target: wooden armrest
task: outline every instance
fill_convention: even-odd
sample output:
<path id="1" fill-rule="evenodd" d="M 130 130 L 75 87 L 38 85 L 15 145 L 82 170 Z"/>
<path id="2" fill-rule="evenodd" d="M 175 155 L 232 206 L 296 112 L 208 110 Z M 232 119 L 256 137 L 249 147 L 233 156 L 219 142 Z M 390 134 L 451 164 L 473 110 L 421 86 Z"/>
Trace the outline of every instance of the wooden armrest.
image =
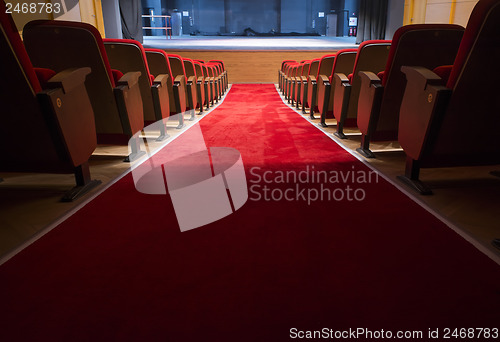
<path id="1" fill-rule="evenodd" d="M 174 82 L 175 83 L 181 83 L 185 82 L 185 76 L 183 75 L 179 75 L 175 77 Z"/>
<path id="2" fill-rule="evenodd" d="M 310 80 L 312 82 L 316 82 L 316 77 L 313 75 L 309 75 L 308 80 Z"/>
<path id="3" fill-rule="evenodd" d="M 342 83 L 350 83 L 348 78 L 345 74 L 341 73 L 335 73 L 334 75 L 334 79 L 339 82 Z"/>
<path id="4" fill-rule="evenodd" d="M 325 75 L 321 75 L 320 74 L 319 79 L 322 83 L 329 83 L 329 77 L 328 77 Z"/>
<path id="5" fill-rule="evenodd" d="M 162 87 L 167 83 L 169 75 L 165 74 L 159 74 L 154 80 L 154 84 L 158 84 L 162 86 Z"/>
<path id="6" fill-rule="evenodd" d="M 84 83 L 87 76 L 92 70 L 88 67 L 81 68 L 73 68 L 67 69 L 58 73 L 49 80 L 47 83 L 46 89 L 50 89 L 61 88 L 65 94 L 68 93 L 75 88 Z"/>
<path id="7" fill-rule="evenodd" d="M 406 76 L 407 80 L 411 82 L 422 89 L 426 89 L 428 85 L 444 85 L 442 79 L 436 74 L 432 71 L 426 68 L 422 67 L 402 66 L 401 70 Z"/>
<path id="8" fill-rule="evenodd" d="M 360 71 L 358 74 L 362 80 L 362 84 L 367 84 L 363 82 L 367 82 L 364 80 L 368 80 L 369 84 L 371 85 L 377 83 L 381 83 L 381 79 L 374 73 L 369 71 Z"/>
<path id="9" fill-rule="evenodd" d="M 128 72 L 121 77 L 117 84 L 118 85 L 128 86 L 130 88 L 134 86 L 138 81 L 140 76 L 141 76 L 141 72 L 135 71 L 137 72 Z"/>
<path id="10" fill-rule="evenodd" d="M 401 105 L 399 125 L 399 136 L 398 140 L 408 156 L 416 160 L 420 159 L 422 155 L 426 150 L 427 142 L 432 136 L 434 122 L 441 122 L 437 118 L 443 115 L 449 101 L 452 91 L 444 86 L 444 82 L 440 77 L 430 70 L 422 67 L 418 67 L 402 66 L 401 71 L 406 75 L 407 83 Z"/>

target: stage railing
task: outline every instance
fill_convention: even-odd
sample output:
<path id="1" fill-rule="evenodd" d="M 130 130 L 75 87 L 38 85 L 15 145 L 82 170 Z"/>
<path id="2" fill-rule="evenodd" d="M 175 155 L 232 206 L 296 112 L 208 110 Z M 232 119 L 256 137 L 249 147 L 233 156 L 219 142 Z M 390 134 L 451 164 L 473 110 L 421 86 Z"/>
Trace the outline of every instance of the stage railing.
<path id="1" fill-rule="evenodd" d="M 149 19 L 158 18 L 163 18 L 164 22 L 164 26 L 157 26 L 155 27 L 151 26 L 145 27 L 141 27 L 144 29 L 152 29 L 150 30 L 158 29 L 165 30 L 166 37 L 171 39 L 172 37 L 172 31 L 171 16 L 165 15 L 142 15 L 142 18 L 151 18 Z"/>

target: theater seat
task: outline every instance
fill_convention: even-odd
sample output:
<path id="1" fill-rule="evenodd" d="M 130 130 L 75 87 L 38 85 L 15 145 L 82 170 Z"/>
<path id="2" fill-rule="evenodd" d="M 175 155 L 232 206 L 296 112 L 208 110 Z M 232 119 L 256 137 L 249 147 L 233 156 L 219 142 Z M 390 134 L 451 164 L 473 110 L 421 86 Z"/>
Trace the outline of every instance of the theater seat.
<path id="1" fill-rule="evenodd" d="M 154 123 L 162 123 L 157 125 L 160 131 L 157 141 L 161 141 L 168 137 L 165 125 L 170 113 L 167 81 L 169 76 L 166 74 L 161 74 L 155 77 L 151 75 L 149 69 L 144 48 L 138 41 L 126 39 L 103 39 L 109 62 L 112 68 L 125 72 L 133 72 L 137 71 L 141 73 L 138 82 L 140 88 L 143 106 L 144 120 L 145 125 L 150 125 Z"/>
<path id="2" fill-rule="evenodd" d="M 216 86 L 217 90 L 216 92 L 217 100 L 221 99 L 224 93 L 224 81 L 221 67 L 219 63 L 212 63 L 208 62 L 210 63 L 206 63 L 208 67 L 212 69 L 213 76 L 215 81 L 214 84 Z"/>
<path id="3" fill-rule="evenodd" d="M 184 75 L 174 75 L 171 69 L 169 59 L 167 54 L 164 50 L 156 49 L 146 49 L 146 56 L 150 72 L 153 76 L 168 75 L 167 84 L 169 100 L 170 115 L 178 117 L 179 123 L 177 127 L 179 129 L 184 126 L 184 114 L 186 110 L 185 90 L 186 84 L 186 80 Z"/>
<path id="4" fill-rule="evenodd" d="M 352 71 L 355 63 L 357 53 L 357 49 L 345 49 L 337 52 L 331 72 L 330 76 L 326 75 L 320 74 L 317 80 L 317 85 L 318 89 L 317 94 L 317 100 L 318 110 L 321 114 L 320 126 L 327 128 L 326 119 L 329 114 L 333 115 L 333 103 L 335 96 L 335 86 L 332 86 L 335 73 L 347 74 Z"/>
<path id="5" fill-rule="evenodd" d="M 286 74 L 284 74 L 286 67 L 289 63 L 296 63 L 296 61 L 294 60 L 284 60 L 281 64 L 281 66 L 279 70 L 278 71 L 278 79 L 279 89 L 283 91 L 284 83 L 283 85 L 284 75 Z"/>
<path id="6" fill-rule="evenodd" d="M 215 66 L 206 63 L 205 65 L 207 69 L 207 72 L 210 77 L 213 81 L 213 98 L 216 103 L 218 102 L 222 95 L 220 91 L 220 78 L 217 74 L 217 72 Z"/>
<path id="7" fill-rule="evenodd" d="M 317 72 L 312 74 L 309 74 L 308 79 L 308 92 L 309 114 L 311 119 L 315 119 L 314 114 L 318 109 L 317 106 L 317 80 L 322 76 L 328 77 L 331 73 L 336 56 L 336 54 L 329 54 L 321 57 L 318 65 Z"/>
<path id="8" fill-rule="evenodd" d="M 213 106 L 215 102 L 216 98 L 216 93 L 215 80 L 210 71 L 210 69 L 205 63 L 201 64 L 205 78 L 205 80 L 207 84 L 209 89 L 207 93 L 208 94 L 207 105 L 209 102 L 211 106 Z"/>
<path id="9" fill-rule="evenodd" d="M 198 94 L 201 94 L 198 100 L 201 104 L 201 108 L 202 106 L 206 106 L 207 111 L 209 109 L 210 105 L 210 87 L 209 78 L 207 77 L 206 76 L 201 62 L 195 60 L 195 67 L 197 76 L 197 88 L 199 84 L 200 89 L 198 90 Z M 199 110 L 201 111 L 203 109 L 202 108 Z"/>
<path id="10" fill-rule="evenodd" d="M 283 93 L 284 97 L 288 100 L 290 96 L 291 86 L 291 79 L 293 71 L 293 68 L 299 64 L 296 62 L 294 63 L 290 63 L 286 64 L 284 72 L 283 85 L 284 86 Z"/>
<path id="11" fill-rule="evenodd" d="M 295 98 L 295 108 L 298 109 L 302 103 L 301 95 L 302 93 L 302 76 L 306 76 L 309 71 L 309 66 L 311 65 L 311 61 L 305 60 L 301 61 L 300 62 L 301 66 L 299 71 L 295 77 L 295 93 L 293 94 Z"/>
<path id="12" fill-rule="evenodd" d="M 184 94 L 186 110 L 189 110 L 191 114 L 189 120 L 191 121 L 195 119 L 195 111 L 194 107 L 196 102 L 196 80 L 194 76 L 188 77 L 186 73 L 183 61 L 181 56 L 172 54 L 168 54 L 168 57 L 170 65 L 174 78 L 180 76 L 184 76 L 186 84 L 184 88 L 186 93 Z"/>
<path id="13" fill-rule="evenodd" d="M 188 78 L 194 77 L 195 89 L 195 93 L 191 95 L 193 95 L 193 110 L 199 107 L 199 114 L 203 114 L 203 108 L 204 94 L 202 90 L 201 84 L 199 81 L 197 74 L 195 65 L 193 60 L 187 58 L 183 58 L 184 67 L 186 74 Z"/>
<path id="14" fill-rule="evenodd" d="M 498 94 L 498 81 L 500 77 L 500 71 L 498 67 L 500 46 L 500 2 L 496 0 L 480 0 L 472 12 L 455 59 L 446 82 L 429 68 L 409 66 L 401 68 L 408 79 L 401 106 L 398 141 L 407 155 L 405 176 L 399 178 L 422 194 L 430 194 L 431 190 L 419 180 L 420 168 L 500 164 L 500 147 L 498 136 L 500 129 L 500 98 Z"/>
<path id="15" fill-rule="evenodd" d="M 38 67 L 53 69 L 57 72 L 70 68 L 89 67 L 92 71 L 85 82 L 95 117 L 98 144 L 128 144 L 131 148 L 131 153 L 124 161 L 132 161 L 145 153 L 139 149 L 138 135 L 144 126 L 143 106 L 140 89 L 138 82 L 141 72 L 127 72 L 115 83 L 101 36 L 95 27 L 89 24 L 77 22 L 37 20 L 29 23 L 24 28 L 23 33 L 25 46 L 34 65 Z M 133 143 L 128 143 L 131 138 Z"/>
<path id="16" fill-rule="evenodd" d="M 301 64 L 297 63 L 290 67 L 286 77 L 286 81 L 285 81 L 287 85 L 286 96 L 288 103 L 292 103 L 293 106 L 293 95 L 295 88 L 295 82 L 296 78 L 295 78 L 298 72 L 298 69 L 300 65 Z"/>
<path id="17" fill-rule="evenodd" d="M 292 73 L 291 82 L 291 91 L 289 103 L 293 106 L 295 105 L 298 106 L 298 92 L 299 86 L 301 83 L 300 75 L 301 77 L 303 69 L 305 62 L 303 61 L 302 60 L 299 64 L 294 67 L 294 72 Z"/>
<path id="18" fill-rule="evenodd" d="M 390 47 L 391 40 L 368 40 L 359 45 L 353 70 L 346 72 L 334 72 L 331 82 L 335 95 L 333 101 L 333 113 L 337 123 L 337 131 L 333 134 L 342 139 L 347 138 L 343 132 L 343 127 L 355 127 L 357 124 L 358 100 L 361 86 L 361 79 L 359 75 L 359 71 L 370 71 L 377 74 L 385 68 Z"/>
<path id="19" fill-rule="evenodd" d="M 223 84 L 223 91 L 225 92 L 228 88 L 229 83 L 228 80 L 228 74 L 223 61 L 221 60 L 210 60 L 209 63 L 219 64 L 220 66 L 221 71 L 221 75 L 223 79 L 224 83 Z"/>
<path id="20" fill-rule="evenodd" d="M 306 109 L 307 107 L 311 107 L 308 96 L 309 92 L 309 76 L 312 75 L 317 75 L 318 71 L 319 63 L 321 59 L 319 58 L 311 60 L 307 74 L 307 75 L 301 77 L 302 83 L 302 92 L 301 96 L 302 106 L 302 113 L 306 115 Z"/>
<path id="21" fill-rule="evenodd" d="M 407 65 L 414 66 L 421 66 L 432 69 L 438 66 L 453 63 L 464 31 L 463 27 L 457 25 L 441 24 L 405 25 L 396 31 L 394 35 L 382 79 L 372 72 L 360 71 L 361 85 L 358 106 L 358 113 L 357 124 L 362 134 L 361 145 L 356 151 L 367 158 L 373 158 L 374 154 L 369 150 L 370 140 L 388 141 L 397 140 L 400 108 L 406 82 L 405 76 L 401 71 L 401 66 Z"/>
<path id="22" fill-rule="evenodd" d="M 71 201 L 86 193 L 102 182 L 91 179 L 88 160 L 97 146 L 94 116 L 84 82 L 90 72 L 90 68 L 74 68 L 56 72 L 46 69 L 35 71 L 21 40 L 16 27 L 10 15 L 6 13 L 4 1 L 0 3 L 0 21 L 1 25 L 0 44 L 0 73 L 2 77 L 0 84 L 0 99 L 1 103 L 0 120 L 0 151 L 1 157 L 0 172 L 75 173 L 76 186 L 64 195 L 61 201 Z"/>

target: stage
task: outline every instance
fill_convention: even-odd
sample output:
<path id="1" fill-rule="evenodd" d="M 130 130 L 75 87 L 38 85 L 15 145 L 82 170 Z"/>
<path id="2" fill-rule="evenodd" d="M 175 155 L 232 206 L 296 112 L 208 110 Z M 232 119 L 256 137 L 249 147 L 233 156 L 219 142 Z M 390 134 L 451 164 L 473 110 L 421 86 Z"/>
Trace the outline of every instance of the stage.
<path id="1" fill-rule="evenodd" d="M 253 37 L 231 36 L 175 36 L 168 40 L 165 36 L 144 36 L 144 47 L 163 49 L 168 53 L 177 54 L 187 58 L 204 60 L 219 59 L 224 61 L 229 77 L 230 83 L 277 83 L 278 70 L 282 60 L 288 59 L 298 61 L 319 58 L 324 55 L 334 53 L 342 49 L 357 48 L 354 37 Z"/>

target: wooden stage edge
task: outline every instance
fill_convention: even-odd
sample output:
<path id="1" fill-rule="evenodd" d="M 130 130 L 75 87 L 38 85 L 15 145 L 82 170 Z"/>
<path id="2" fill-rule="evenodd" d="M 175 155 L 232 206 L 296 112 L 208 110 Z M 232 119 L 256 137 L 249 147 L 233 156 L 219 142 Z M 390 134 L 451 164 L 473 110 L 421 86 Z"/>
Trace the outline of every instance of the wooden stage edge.
<path id="1" fill-rule="evenodd" d="M 204 60 L 206 61 L 215 59 L 224 61 L 225 66 L 228 73 L 230 83 L 278 83 L 278 71 L 283 60 L 307 60 L 321 57 L 327 54 L 335 53 L 339 49 L 325 50 L 226 50 L 184 50 L 164 49 L 168 53 L 177 54 L 185 58 Z"/>

